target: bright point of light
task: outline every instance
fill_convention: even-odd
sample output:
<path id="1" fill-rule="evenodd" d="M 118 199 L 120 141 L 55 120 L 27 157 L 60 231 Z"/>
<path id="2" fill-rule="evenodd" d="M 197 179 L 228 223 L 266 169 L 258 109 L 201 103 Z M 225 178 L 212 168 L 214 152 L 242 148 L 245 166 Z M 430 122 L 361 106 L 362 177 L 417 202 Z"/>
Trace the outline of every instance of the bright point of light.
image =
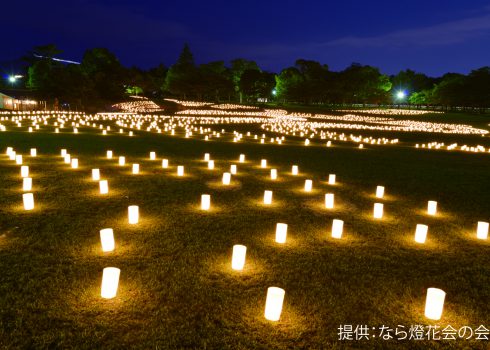
<path id="1" fill-rule="evenodd" d="M 403 91 L 398 91 L 396 95 L 398 99 L 404 99 L 406 97 L 406 93 Z"/>
<path id="2" fill-rule="evenodd" d="M 9 76 L 8 80 L 10 81 L 8 82 L 15 83 L 17 78 L 14 76 Z"/>
<path id="3" fill-rule="evenodd" d="M 275 95 L 273 96 L 277 95 L 277 90 L 275 89 L 272 90 L 272 95 Z"/>

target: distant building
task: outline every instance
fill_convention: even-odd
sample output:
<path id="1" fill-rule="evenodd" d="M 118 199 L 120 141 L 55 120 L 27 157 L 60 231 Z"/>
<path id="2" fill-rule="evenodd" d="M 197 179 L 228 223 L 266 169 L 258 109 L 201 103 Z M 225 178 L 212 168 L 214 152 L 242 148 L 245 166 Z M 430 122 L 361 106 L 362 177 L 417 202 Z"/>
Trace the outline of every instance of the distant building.
<path id="1" fill-rule="evenodd" d="M 10 110 L 17 111 L 23 111 L 36 110 L 41 108 L 42 106 L 39 105 L 38 101 L 27 99 L 17 99 L 4 94 L 0 92 L 0 109 Z"/>

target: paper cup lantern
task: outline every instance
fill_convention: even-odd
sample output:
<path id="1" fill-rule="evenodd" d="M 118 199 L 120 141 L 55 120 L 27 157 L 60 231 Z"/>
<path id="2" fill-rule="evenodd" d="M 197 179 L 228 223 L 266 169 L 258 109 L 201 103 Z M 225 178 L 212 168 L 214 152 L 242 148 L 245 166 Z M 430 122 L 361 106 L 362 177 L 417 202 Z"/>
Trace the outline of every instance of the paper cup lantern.
<path id="1" fill-rule="evenodd" d="M 119 164 L 120 166 L 124 166 L 125 164 L 125 158 L 124 156 L 120 156 L 119 159 Z"/>
<path id="2" fill-rule="evenodd" d="M 267 161 L 266 159 L 262 159 L 261 162 L 261 168 L 266 168 L 267 166 Z"/>
<path id="3" fill-rule="evenodd" d="M 209 153 L 205 153 L 204 157 L 204 161 L 209 161 L 210 159 L 210 154 Z"/>
<path id="4" fill-rule="evenodd" d="M 32 178 L 28 177 L 24 177 L 26 178 L 23 178 L 23 191 L 31 191 L 32 189 Z"/>
<path id="5" fill-rule="evenodd" d="M 150 160 L 156 160 L 156 152 L 150 152 Z"/>
<path id="6" fill-rule="evenodd" d="M 270 176 L 271 180 L 276 180 L 277 178 L 277 169 L 271 169 L 270 174 Z"/>
<path id="7" fill-rule="evenodd" d="M 283 223 L 277 223 L 276 228 L 276 234 L 275 241 L 282 244 L 286 242 L 287 233 L 287 229 L 288 225 Z"/>
<path id="8" fill-rule="evenodd" d="M 117 294 L 118 287 L 120 274 L 120 269 L 113 267 L 104 268 L 103 272 L 101 290 L 101 297 L 108 299 L 114 298 Z"/>
<path id="9" fill-rule="evenodd" d="M 229 185 L 231 180 L 231 174 L 227 172 L 223 173 L 222 181 L 223 185 Z"/>
<path id="10" fill-rule="evenodd" d="M 334 207 L 334 194 L 332 193 L 329 193 L 325 194 L 325 207 L 328 209 L 333 209 Z"/>
<path id="11" fill-rule="evenodd" d="M 239 158 L 239 162 L 242 163 L 246 162 L 245 161 L 245 154 L 240 154 Z"/>
<path id="12" fill-rule="evenodd" d="M 132 164 L 132 174 L 139 174 L 139 170 L 140 168 L 139 164 Z"/>
<path id="13" fill-rule="evenodd" d="M 24 209 L 26 210 L 30 210 L 34 209 L 34 200 L 33 193 L 26 193 L 24 194 L 23 195 L 23 201 Z"/>
<path id="14" fill-rule="evenodd" d="M 106 155 L 107 159 L 112 159 L 113 155 L 113 151 L 109 150 L 106 152 Z"/>
<path id="15" fill-rule="evenodd" d="M 377 186 L 376 191 L 376 197 L 378 198 L 382 198 L 384 197 L 384 193 L 385 189 L 384 186 Z"/>
<path id="16" fill-rule="evenodd" d="M 425 309 L 425 315 L 428 319 L 437 320 L 441 318 L 443 310 L 444 302 L 446 294 L 443 290 L 436 288 L 428 288 L 427 293 Z"/>
<path id="17" fill-rule="evenodd" d="M 204 210 L 209 210 L 210 208 L 210 195 L 208 194 L 202 194 L 201 199 L 201 209 Z"/>
<path id="18" fill-rule="evenodd" d="M 334 174 L 330 174 L 328 179 L 328 183 L 331 185 L 334 185 L 336 182 L 336 175 Z"/>
<path id="19" fill-rule="evenodd" d="M 426 225 L 421 224 L 417 224 L 415 234 L 415 241 L 418 243 L 425 243 L 428 231 L 428 226 Z"/>
<path id="20" fill-rule="evenodd" d="M 272 191 L 268 190 L 267 189 L 264 193 L 264 198 L 263 200 L 264 204 L 269 205 L 272 203 Z"/>
<path id="21" fill-rule="evenodd" d="M 373 214 L 374 218 L 379 219 L 381 219 L 383 216 L 383 204 L 381 203 L 375 203 L 374 206 L 374 210 Z"/>
<path id="22" fill-rule="evenodd" d="M 139 221 L 139 207 L 135 205 L 133 205 L 128 207 L 128 220 L 129 224 L 137 224 Z"/>
<path id="23" fill-rule="evenodd" d="M 272 321 L 277 321 L 280 319 L 285 293 L 284 289 L 276 287 L 269 287 L 267 293 L 266 303 L 265 310 L 265 319 Z"/>
<path id="24" fill-rule="evenodd" d="M 428 206 L 427 213 L 430 215 L 436 215 L 437 211 L 437 201 L 428 201 Z"/>
<path id="25" fill-rule="evenodd" d="M 184 166 L 179 165 L 177 168 L 177 176 L 184 176 Z"/>
<path id="26" fill-rule="evenodd" d="M 489 224 L 488 222 L 483 222 L 479 221 L 477 225 L 477 238 L 480 239 L 486 239 L 488 238 Z"/>
<path id="27" fill-rule="evenodd" d="M 36 157 L 37 155 L 37 150 L 36 148 L 32 148 L 31 147 L 30 152 L 31 157 Z"/>
<path id="28" fill-rule="evenodd" d="M 99 181 L 100 179 L 100 170 L 98 169 L 92 169 L 92 180 L 95 181 Z"/>
<path id="29" fill-rule="evenodd" d="M 247 248 L 243 245 L 234 245 L 233 247 L 232 262 L 232 269 L 237 270 L 243 270 L 244 264 L 245 264 L 246 252 Z"/>
<path id="30" fill-rule="evenodd" d="M 99 190 L 100 194 L 107 194 L 109 190 L 108 185 L 108 181 L 106 180 L 100 180 L 99 183 Z"/>
<path id="31" fill-rule="evenodd" d="M 342 237 L 343 229 L 343 224 L 344 224 L 343 220 L 335 219 L 334 218 L 332 225 L 332 230 L 331 234 L 333 238 L 339 239 Z"/>
<path id="32" fill-rule="evenodd" d="M 306 192 L 310 192 L 312 189 L 312 180 L 307 179 L 306 181 L 305 179 L 304 189 Z"/>
<path id="33" fill-rule="evenodd" d="M 21 166 L 21 177 L 24 178 L 29 176 L 29 166 L 23 165 L 25 166 Z"/>
<path id="34" fill-rule="evenodd" d="M 296 176 L 297 174 L 298 176 L 299 169 L 298 171 L 298 167 L 297 165 L 293 165 L 292 168 L 292 175 Z"/>
<path id="35" fill-rule="evenodd" d="M 101 241 L 102 251 L 105 252 L 113 251 L 115 247 L 114 235 L 113 234 L 113 229 L 109 228 L 104 229 L 100 230 L 100 237 Z"/>
<path id="36" fill-rule="evenodd" d="M 230 173 L 234 175 L 238 174 L 237 173 L 237 166 L 234 164 L 233 163 L 230 167 Z"/>

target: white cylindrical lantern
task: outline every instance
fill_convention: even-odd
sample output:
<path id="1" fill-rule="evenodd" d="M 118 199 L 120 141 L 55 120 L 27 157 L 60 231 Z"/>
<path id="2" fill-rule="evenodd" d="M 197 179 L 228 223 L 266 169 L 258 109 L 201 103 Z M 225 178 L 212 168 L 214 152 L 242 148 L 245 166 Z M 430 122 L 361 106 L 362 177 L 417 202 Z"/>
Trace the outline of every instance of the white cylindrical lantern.
<path id="1" fill-rule="evenodd" d="M 417 224 L 416 228 L 415 237 L 415 241 L 418 243 L 425 243 L 428 231 L 428 226 L 426 225 L 421 224 Z"/>
<path id="2" fill-rule="evenodd" d="M 266 168 L 267 166 L 267 161 L 266 159 L 262 159 L 261 162 L 261 166 L 262 168 Z"/>
<path id="3" fill-rule="evenodd" d="M 150 152 L 150 160 L 155 160 L 156 158 L 156 152 L 152 152 L 154 151 Z"/>
<path id="4" fill-rule="evenodd" d="M 120 273 L 120 269 L 113 267 L 104 268 L 103 272 L 101 288 L 101 297 L 108 299 L 114 298 L 117 294 L 119 279 Z"/>
<path id="5" fill-rule="evenodd" d="M 208 194 L 202 194 L 201 199 L 201 209 L 204 210 L 209 210 L 210 208 L 210 195 Z"/>
<path id="6" fill-rule="evenodd" d="M 428 201 L 428 206 L 427 213 L 430 215 L 436 215 L 437 211 L 437 201 Z"/>
<path id="7" fill-rule="evenodd" d="M 334 194 L 332 193 L 329 193 L 325 194 L 325 207 L 328 209 L 333 209 L 334 207 Z"/>
<path id="8" fill-rule="evenodd" d="M 374 210 L 373 214 L 374 218 L 379 219 L 381 219 L 383 216 L 383 204 L 381 203 L 375 203 L 374 206 Z"/>
<path id="9" fill-rule="evenodd" d="M 210 154 L 209 153 L 205 153 L 204 157 L 204 161 L 209 161 L 210 159 Z"/>
<path id="10" fill-rule="evenodd" d="M 29 166 L 24 165 L 22 166 L 21 167 L 21 177 L 24 178 L 29 176 Z"/>
<path id="11" fill-rule="evenodd" d="M 139 174 L 139 164 L 132 164 L 132 174 Z"/>
<path id="12" fill-rule="evenodd" d="M 71 162 L 71 158 L 70 154 L 65 154 L 64 159 L 64 163 L 66 164 L 70 164 Z"/>
<path id="13" fill-rule="evenodd" d="M 214 160 L 209 160 L 208 163 L 208 169 L 212 170 L 213 168 L 214 170 Z"/>
<path id="14" fill-rule="evenodd" d="M 100 180 L 99 183 L 99 190 L 100 194 L 107 194 L 109 189 L 108 188 L 108 180 Z"/>
<path id="15" fill-rule="evenodd" d="M 36 148 L 32 148 L 31 147 L 30 152 L 31 157 L 36 157 L 37 155 L 37 150 Z"/>
<path id="16" fill-rule="evenodd" d="M 284 289 L 276 287 L 269 287 L 267 292 L 267 296 L 265 310 L 265 319 L 272 321 L 277 321 L 280 319 L 285 293 Z"/>
<path id="17" fill-rule="evenodd" d="M 272 203 L 272 191 L 268 190 L 267 189 L 264 193 L 264 197 L 263 202 L 268 205 Z"/>
<path id="18" fill-rule="evenodd" d="M 334 218 L 332 225 L 332 230 L 331 234 L 333 238 L 335 238 L 339 239 L 342 237 L 343 229 L 343 224 L 344 224 L 343 220 L 335 219 Z"/>
<path id="19" fill-rule="evenodd" d="M 331 185 L 335 184 L 336 182 L 336 175 L 334 174 L 330 174 L 328 179 L 328 183 Z"/>
<path id="20" fill-rule="evenodd" d="M 229 185 L 231 180 L 231 174 L 227 172 L 223 173 L 222 181 L 223 185 Z"/>
<path id="21" fill-rule="evenodd" d="M 243 270 L 244 264 L 245 264 L 246 252 L 247 248 L 243 245 L 234 245 L 233 247 L 232 262 L 232 269 L 237 270 Z"/>
<path id="22" fill-rule="evenodd" d="M 128 220 L 129 224 L 137 224 L 139 221 L 139 207 L 135 205 L 133 205 L 128 207 Z"/>
<path id="23" fill-rule="evenodd" d="M 276 180 L 277 178 L 277 169 L 271 169 L 270 173 L 270 177 L 272 180 Z"/>
<path id="24" fill-rule="evenodd" d="M 275 241 L 282 244 L 286 242 L 287 233 L 287 229 L 288 225 L 283 223 L 277 223 L 276 228 L 276 236 Z"/>
<path id="25" fill-rule="evenodd" d="M 113 229 L 111 228 L 108 228 L 100 230 L 100 237 L 101 241 L 102 251 L 105 252 L 113 251 L 115 247 L 115 243 L 113 233 Z"/>
<path id="26" fill-rule="evenodd" d="M 23 163 L 23 159 L 22 155 L 17 155 L 16 154 L 15 159 L 17 165 L 21 165 Z"/>
<path id="27" fill-rule="evenodd" d="M 237 166 L 234 164 L 233 163 L 230 167 L 230 173 L 234 175 L 238 174 L 237 173 Z"/>
<path id="28" fill-rule="evenodd" d="M 296 176 L 297 174 L 298 176 L 298 167 L 297 165 L 293 165 L 292 168 L 292 175 Z"/>
<path id="29" fill-rule="evenodd" d="M 239 162 L 242 163 L 246 162 L 245 161 L 245 154 L 240 154 L 239 158 Z"/>
<path id="30" fill-rule="evenodd" d="M 179 165 L 177 168 L 177 175 L 180 176 L 184 176 L 184 166 Z"/>
<path id="31" fill-rule="evenodd" d="M 72 160 L 71 158 L 71 168 L 76 169 L 78 168 L 78 160 L 77 158 L 73 158 Z"/>
<path id="32" fill-rule="evenodd" d="M 124 166 L 125 164 L 125 158 L 124 156 L 120 156 L 119 159 L 119 164 L 120 166 Z"/>
<path id="33" fill-rule="evenodd" d="M 305 181 L 304 189 L 306 192 L 310 192 L 312 189 L 312 180 L 308 179 L 306 180 Z"/>
<path id="34" fill-rule="evenodd" d="M 488 238 L 489 224 L 490 223 L 486 222 L 479 221 L 477 227 L 477 238 L 480 239 L 486 239 Z"/>
<path id="35" fill-rule="evenodd" d="M 162 162 L 162 168 L 168 168 L 168 163 L 169 165 L 168 159 L 163 159 Z"/>
<path id="36" fill-rule="evenodd" d="M 24 194 L 23 195 L 23 201 L 24 209 L 26 210 L 30 210 L 34 209 L 34 200 L 33 193 L 26 193 Z"/>
<path id="37" fill-rule="evenodd" d="M 99 181 L 100 179 L 100 170 L 98 169 L 92 169 L 92 180 L 95 181 Z"/>
<path id="38" fill-rule="evenodd" d="M 384 186 L 377 186 L 376 191 L 376 197 L 379 198 L 383 198 L 384 196 L 384 190 L 385 190 Z"/>
<path id="39" fill-rule="evenodd" d="M 112 159 L 113 155 L 113 151 L 112 150 L 108 150 L 106 153 L 107 159 Z"/>
<path id="40" fill-rule="evenodd" d="M 23 191 L 31 191 L 32 189 L 32 178 L 28 177 L 24 177 L 26 178 L 23 178 Z"/>
<path id="41" fill-rule="evenodd" d="M 427 293 L 425 309 L 425 317 L 434 320 L 439 320 L 442 315 L 445 297 L 446 293 L 442 290 L 437 288 L 428 288 Z"/>

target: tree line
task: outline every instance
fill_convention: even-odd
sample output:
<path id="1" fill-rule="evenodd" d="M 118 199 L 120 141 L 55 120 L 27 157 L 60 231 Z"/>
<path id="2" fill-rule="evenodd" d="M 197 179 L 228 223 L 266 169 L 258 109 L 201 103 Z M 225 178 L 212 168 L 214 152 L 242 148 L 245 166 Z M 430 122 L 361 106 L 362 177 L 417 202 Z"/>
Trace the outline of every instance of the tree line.
<path id="1" fill-rule="evenodd" d="M 54 59 L 62 53 L 54 44 L 36 47 L 24 57 L 26 70 L 23 84 L 39 98 L 50 101 L 57 99 L 60 103 L 83 108 L 97 108 L 127 99 L 129 95 L 143 96 L 156 100 L 169 97 L 217 102 L 227 101 L 253 103 L 267 100 L 279 103 L 318 104 L 393 104 L 436 105 L 481 108 L 490 108 L 490 67 L 483 67 L 472 71 L 468 74 L 448 73 L 437 79 L 408 69 L 391 76 L 383 74 L 376 67 L 354 63 L 342 71 L 331 71 L 327 65 L 312 60 L 298 59 L 293 66 L 285 68 L 278 73 L 263 71 L 254 61 L 241 58 L 234 59 L 227 65 L 223 60 L 197 65 L 189 46 L 185 45 L 175 64 L 168 67 L 162 64 L 150 69 L 144 70 L 137 67 L 124 67 L 115 55 L 106 48 L 87 49 L 80 64 L 67 64 Z"/>

